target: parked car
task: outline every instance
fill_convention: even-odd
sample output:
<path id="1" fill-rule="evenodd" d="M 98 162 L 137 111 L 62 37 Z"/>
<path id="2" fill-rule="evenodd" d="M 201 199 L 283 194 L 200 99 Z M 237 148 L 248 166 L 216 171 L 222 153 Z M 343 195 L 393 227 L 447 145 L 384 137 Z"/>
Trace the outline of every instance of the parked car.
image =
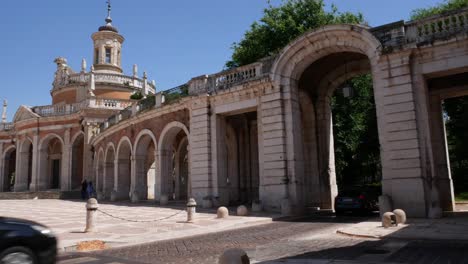
<path id="1" fill-rule="evenodd" d="M 55 263 L 57 254 L 57 239 L 50 229 L 43 225 L 35 222 L 21 219 L 0 217 L 0 264 L 46 264 Z"/>
<path id="2" fill-rule="evenodd" d="M 337 215 L 342 214 L 347 212 L 356 213 L 370 213 L 374 211 L 378 211 L 378 198 L 381 192 L 380 187 L 370 186 L 353 186 L 355 187 L 345 188 L 339 191 L 338 195 L 335 199 L 335 211 Z"/>

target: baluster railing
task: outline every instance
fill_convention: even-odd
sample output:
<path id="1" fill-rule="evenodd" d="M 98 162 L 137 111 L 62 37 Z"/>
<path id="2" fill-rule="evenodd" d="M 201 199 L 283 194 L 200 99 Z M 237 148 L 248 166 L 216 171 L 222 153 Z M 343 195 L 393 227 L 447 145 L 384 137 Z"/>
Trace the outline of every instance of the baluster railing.
<path id="1" fill-rule="evenodd" d="M 428 42 L 437 39 L 443 39 L 455 34 L 462 32 L 468 32 L 468 8 L 457 10 L 419 20 L 417 20 L 410 22 L 405 25 L 406 37 L 407 43 L 415 43 Z"/>

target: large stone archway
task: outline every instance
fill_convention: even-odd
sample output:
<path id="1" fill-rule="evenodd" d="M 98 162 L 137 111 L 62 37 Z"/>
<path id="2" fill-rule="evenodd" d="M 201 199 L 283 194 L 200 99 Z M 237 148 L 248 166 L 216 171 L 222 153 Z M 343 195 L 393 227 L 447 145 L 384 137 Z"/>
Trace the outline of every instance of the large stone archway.
<path id="1" fill-rule="evenodd" d="M 284 120 L 278 118 L 278 122 L 284 122 L 284 129 L 289 132 L 285 137 L 276 138 L 284 144 L 283 154 L 287 157 L 282 168 L 284 172 L 284 189 L 276 186 L 264 192 L 272 192 L 281 193 L 287 203 L 294 206 L 295 210 L 301 211 L 307 206 L 318 206 L 325 209 L 333 209 L 333 202 L 337 192 L 336 177 L 334 167 L 334 149 L 330 101 L 333 91 L 344 82 L 360 73 L 369 72 L 375 75 L 380 51 L 380 43 L 365 27 L 346 25 L 337 25 L 326 27 L 307 33 L 286 47 L 275 62 L 272 71 L 272 78 L 281 95 L 280 100 L 284 102 L 282 111 L 285 115 Z M 378 91 L 374 91 L 377 105 L 380 99 Z M 264 158 L 275 161 L 277 153 L 271 157 Z"/>
<path id="2" fill-rule="evenodd" d="M 84 155 L 84 141 L 85 137 L 83 132 L 79 132 L 74 137 L 71 142 L 72 142 L 71 146 L 71 177 L 70 182 L 72 190 L 79 189 L 81 185 L 81 183 L 84 179 L 83 175 L 84 169 L 83 165 Z"/>
<path id="3" fill-rule="evenodd" d="M 65 152 L 63 139 L 59 136 L 55 134 L 49 134 L 40 141 L 38 149 L 38 173 L 36 179 L 33 179 L 33 185 L 35 186 L 34 190 L 61 189 L 67 190 L 67 176 L 62 169 L 64 165 L 64 161 L 63 156 Z"/>
<path id="4" fill-rule="evenodd" d="M 0 184 L 2 187 L 1 191 L 5 192 L 9 192 L 14 190 L 14 180 L 16 172 L 16 159 L 17 153 L 16 148 L 15 146 L 11 146 L 5 150 L 2 154 L 3 174 L 3 178 L 1 183 Z"/>
<path id="5" fill-rule="evenodd" d="M 177 151 L 177 147 L 184 138 L 189 138 L 189 132 L 184 124 L 175 121 L 166 125 L 161 134 L 158 147 L 159 165 L 156 180 L 156 197 L 160 197 L 162 195 L 166 195 L 169 199 L 173 199 L 176 197 L 180 197 L 180 193 L 178 194 L 175 193 L 176 179 L 176 170 L 180 170 L 180 168 L 175 168 L 176 164 L 181 166 L 180 162 L 176 162 Z M 188 173 L 187 186 L 187 193 L 189 197 L 191 194 L 191 184 L 190 173 Z"/>
<path id="6" fill-rule="evenodd" d="M 157 148 L 156 150 L 157 143 L 154 135 L 149 129 L 143 129 L 138 135 L 135 142 L 134 151 L 135 154 L 133 159 L 135 171 L 134 178 L 132 181 L 132 201 L 147 200 L 147 199 L 151 200 L 155 199 L 155 191 L 156 171 L 157 163 L 156 165 Z"/>

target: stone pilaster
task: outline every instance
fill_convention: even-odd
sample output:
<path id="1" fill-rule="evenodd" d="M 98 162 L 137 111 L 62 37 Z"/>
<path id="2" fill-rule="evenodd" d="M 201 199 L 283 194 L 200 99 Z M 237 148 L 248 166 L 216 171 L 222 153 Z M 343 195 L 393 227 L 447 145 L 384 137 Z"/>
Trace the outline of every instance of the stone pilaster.
<path id="1" fill-rule="evenodd" d="M 411 217 L 425 217 L 427 213 L 427 180 L 422 168 L 422 157 L 420 149 L 420 139 L 418 133 L 418 125 L 416 115 L 416 101 L 414 95 L 415 84 L 411 75 L 410 54 L 406 53 L 388 55 L 382 58 L 378 65 L 374 66 L 373 72 L 375 97 L 381 149 L 383 193 L 392 198 L 394 208 L 400 208 L 406 211 Z"/>
<path id="2" fill-rule="evenodd" d="M 190 114 L 189 156 L 190 163 L 189 166 L 191 191 L 192 197 L 196 199 L 198 203 L 202 204 L 202 199 L 206 196 L 213 195 L 213 180 L 211 158 L 211 123 L 211 110 L 209 96 L 205 97 L 202 97 L 192 102 Z"/>
<path id="3" fill-rule="evenodd" d="M 70 143 L 70 129 L 66 129 L 64 135 L 64 144 L 62 149 L 61 166 L 61 172 L 60 189 L 63 191 L 71 191 L 72 171 L 72 159 L 71 157 L 73 148 Z"/>

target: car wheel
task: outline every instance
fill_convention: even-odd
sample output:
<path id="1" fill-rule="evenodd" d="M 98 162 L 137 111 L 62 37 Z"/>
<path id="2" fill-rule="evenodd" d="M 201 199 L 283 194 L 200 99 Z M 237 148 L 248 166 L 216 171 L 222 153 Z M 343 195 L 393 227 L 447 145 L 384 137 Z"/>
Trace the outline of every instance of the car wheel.
<path id="1" fill-rule="evenodd" d="M 34 254 L 30 249 L 23 247 L 12 247 L 7 249 L 0 254 L 0 264 L 37 264 L 36 258 Z"/>

